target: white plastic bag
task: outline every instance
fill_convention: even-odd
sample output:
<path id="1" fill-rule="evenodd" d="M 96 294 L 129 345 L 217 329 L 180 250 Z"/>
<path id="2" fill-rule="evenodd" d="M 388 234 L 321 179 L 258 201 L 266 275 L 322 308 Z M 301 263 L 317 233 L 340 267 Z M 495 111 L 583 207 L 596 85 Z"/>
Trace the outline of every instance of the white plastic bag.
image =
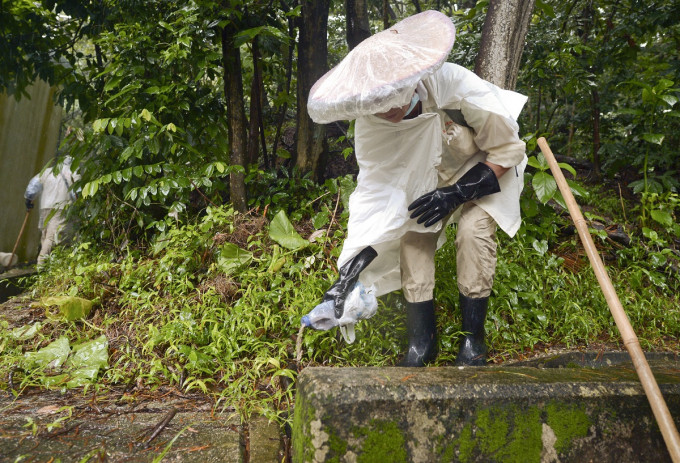
<path id="1" fill-rule="evenodd" d="M 338 325 L 342 335 L 347 343 L 352 344 L 355 340 L 355 333 L 354 326 L 358 321 L 370 318 L 377 312 L 377 301 L 374 287 L 365 288 L 361 282 L 357 282 L 350 294 L 345 301 L 343 316 L 339 319 L 335 318 L 334 308 L 335 306 L 334 301 L 329 300 L 317 305 L 310 313 L 302 317 L 301 324 L 307 327 L 311 327 L 318 330 L 328 330 Z"/>

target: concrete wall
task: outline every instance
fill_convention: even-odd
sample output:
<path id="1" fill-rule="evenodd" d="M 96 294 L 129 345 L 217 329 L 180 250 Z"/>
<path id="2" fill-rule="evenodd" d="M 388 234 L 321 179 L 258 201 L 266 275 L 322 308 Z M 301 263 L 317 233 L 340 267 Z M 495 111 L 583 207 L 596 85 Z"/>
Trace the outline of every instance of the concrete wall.
<path id="1" fill-rule="evenodd" d="M 29 181 L 56 153 L 62 116 L 62 109 L 53 103 L 54 88 L 41 81 L 28 88 L 30 99 L 24 97 L 19 101 L 5 94 L 0 94 L 0 252 L 12 252 L 26 214 L 23 195 Z M 35 260 L 39 249 L 38 213 L 37 206 L 31 212 L 17 250 L 20 262 Z"/>

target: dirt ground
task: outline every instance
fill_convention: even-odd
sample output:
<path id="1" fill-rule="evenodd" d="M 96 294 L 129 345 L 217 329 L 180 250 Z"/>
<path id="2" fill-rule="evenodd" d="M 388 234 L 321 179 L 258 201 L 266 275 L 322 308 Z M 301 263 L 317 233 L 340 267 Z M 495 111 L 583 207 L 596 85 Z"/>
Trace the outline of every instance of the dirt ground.
<path id="1" fill-rule="evenodd" d="M 186 394 L 173 387 L 163 387 L 153 390 L 139 387 L 135 384 L 125 387 L 60 390 L 30 389 L 18 391 L 11 371 L 0 380 L 0 462 L 68 462 L 72 461 L 141 462 L 164 461 L 261 463 L 287 460 L 290 438 L 280 426 L 262 417 L 254 417 L 247 423 L 242 422 L 233 410 L 217 408 L 211 397 L 201 394 Z M 31 306 L 30 299 L 19 296 L 0 304 L 0 319 L 8 321 L 10 329 L 42 321 L 45 317 L 43 308 Z"/>

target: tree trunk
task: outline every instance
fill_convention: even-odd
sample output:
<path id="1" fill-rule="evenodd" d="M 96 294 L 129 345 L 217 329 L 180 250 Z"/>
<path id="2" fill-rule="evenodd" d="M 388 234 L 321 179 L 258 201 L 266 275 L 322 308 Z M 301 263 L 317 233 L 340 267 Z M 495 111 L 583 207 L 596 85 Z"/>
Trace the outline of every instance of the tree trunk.
<path id="1" fill-rule="evenodd" d="M 288 35 L 290 39 L 290 42 L 287 55 L 286 67 L 285 90 L 286 94 L 290 94 L 291 89 L 293 58 L 294 46 L 296 35 L 296 30 L 294 18 L 289 16 L 288 19 Z M 278 154 L 278 144 L 280 139 L 282 127 L 285 120 L 288 107 L 288 103 L 284 102 L 279 113 L 273 145 L 272 151 L 272 155 L 275 165 Z"/>
<path id="2" fill-rule="evenodd" d="M 395 23 L 397 18 L 396 14 L 392 8 L 388 0 L 383 0 L 382 4 L 383 30 L 389 29 L 393 23 Z"/>
<path id="3" fill-rule="evenodd" d="M 599 153 L 600 145 L 600 122 L 601 118 L 600 107 L 600 99 L 598 90 L 595 88 L 591 91 L 592 107 L 593 139 L 592 155 L 594 167 L 594 173 L 597 179 L 601 178 Z"/>
<path id="4" fill-rule="evenodd" d="M 534 6 L 536 0 L 490 0 L 488 9 L 483 28 L 479 51 L 475 64 L 475 73 L 484 79 L 505 89 L 513 90 L 515 87 L 525 40 Z"/>
<path id="5" fill-rule="evenodd" d="M 362 41 L 371 36 L 368 14 L 368 4 L 367 0 L 345 0 L 346 18 L 346 33 L 348 48 L 351 50 Z"/>
<path id="6" fill-rule="evenodd" d="M 259 146 L 259 122 L 261 118 L 262 105 L 261 104 L 261 87 L 260 56 L 259 51 L 258 38 L 255 37 L 252 44 L 253 75 L 251 84 L 249 126 L 247 152 L 247 163 L 250 165 L 258 162 Z"/>
<path id="7" fill-rule="evenodd" d="M 234 43 L 235 36 L 238 31 L 234 24 L 230 22 L 222 31 L 222 45 L 224 76 L 224 88 L 227 107 L 227 118 L 230 154 L 230 165 L 235 166 L 242 166 L 245 172 L 246 152 L 246 125 L 245 110 L 243 100 L 243 89 L 240 50 Z M 247 207 L 247 198 L 245 184 L 245 174 L 241 172 L 230 173 L 230 199 L 235 209 L 244 213 Z"/>
<path id="8" fill-rule="evenodd" d="M 319 179 L 319 171 L 323 170 L 319 164 L 319 160 L 325 148 L 325 126 L 313 123 L 307 112 L 307 100 L 312 86 L 327 70 L 327 28 L 330 0 L 303 0 L 302 5 L 298 49 L 298 69 L 297 92 L 298 107 L 297 118 L 297 150 L 295 164 L 303 172 L 312 172 L 313 178 Z"/>

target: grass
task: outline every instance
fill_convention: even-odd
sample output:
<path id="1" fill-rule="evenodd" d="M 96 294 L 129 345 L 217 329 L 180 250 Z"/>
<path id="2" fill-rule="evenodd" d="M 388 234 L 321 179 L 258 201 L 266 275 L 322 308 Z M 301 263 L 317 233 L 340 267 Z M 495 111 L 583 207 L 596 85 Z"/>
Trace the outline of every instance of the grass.
<path id="1" fill-rule="evenodd" d="M 291 240 L 274 240 L 271 222 L 255 214 L 238 214 L 227 207 L 212 208 L 194 222 L 164 231 L 144 247 L 97 246 L 83 241 L 74 249 L 58 248 L 19 306 L 36 314 L 32 323 L 42 323 L 32 336 L 19 336 L 16 325 L 0 318 L 0 389 L 42 387 L 64 388 L 66 383 L 53 380 L 65 371 L 47 364 L 39 368 L 28 368 L 25 353 L 41 351 L 63 336 L 75 347 L 104 335 L 108 342 L 108 362 L 89 387 L 103 392 L 114 386 L 151 391 L 165 387 L 207 395 L 223 410 L 231 410 L 245 418 L 256 412 L 283 422 L 294 399 L 294 382 L 298 372 L 307 365 L 376 366 L 395 364 L 405 347 L 403 301 L 398 293 L 381 298 L 378 315 L 357 325 L 357 342 L 348 346 L 335 330 L 328 332 L 305 331 L 297 353 L 300 320 L 319 300 L 336 275 L 333 268 L 344 236 L 346 216 L 318 217 L 321 212 L 335 211 L 336 199 L 332 194 L 314 204 L 315 212 L 295 222 L 295 229 L 306 238 L 321 222 L 324 234 L 315 242 L 302 246 L 294 229 L 283 234 Z M 492 363 L 527 357 L 552 347 L 575 349 L 622 349 L 616 328 L 598 284 L 574 235 L 560 233 L 569 222 L 547 206 L 542 213 L 526 219 L 522 230 L 513 240 L 500 233 L 498 267 L 486 325 Z M 680 332 L 679 283 L 677 275 L 656 266 L 638 240 L 627 248 L 598 237 L 599 250 L 608 258 L 609 273 L 644 350 L 680 350 L 676 333 Z M 454 229 L 448 229 L 449 241 L 437 254 L 437 282 L 435 290 L 440 334 L 440 353 L 436 365 L 450 365 L 455 360 L 460 323 L 455 275 Z M 56 318 L 44 318 L 41 300 L 54 295 L 79 296 L 97 304 L 88 318 L 71 322 Z"/>

